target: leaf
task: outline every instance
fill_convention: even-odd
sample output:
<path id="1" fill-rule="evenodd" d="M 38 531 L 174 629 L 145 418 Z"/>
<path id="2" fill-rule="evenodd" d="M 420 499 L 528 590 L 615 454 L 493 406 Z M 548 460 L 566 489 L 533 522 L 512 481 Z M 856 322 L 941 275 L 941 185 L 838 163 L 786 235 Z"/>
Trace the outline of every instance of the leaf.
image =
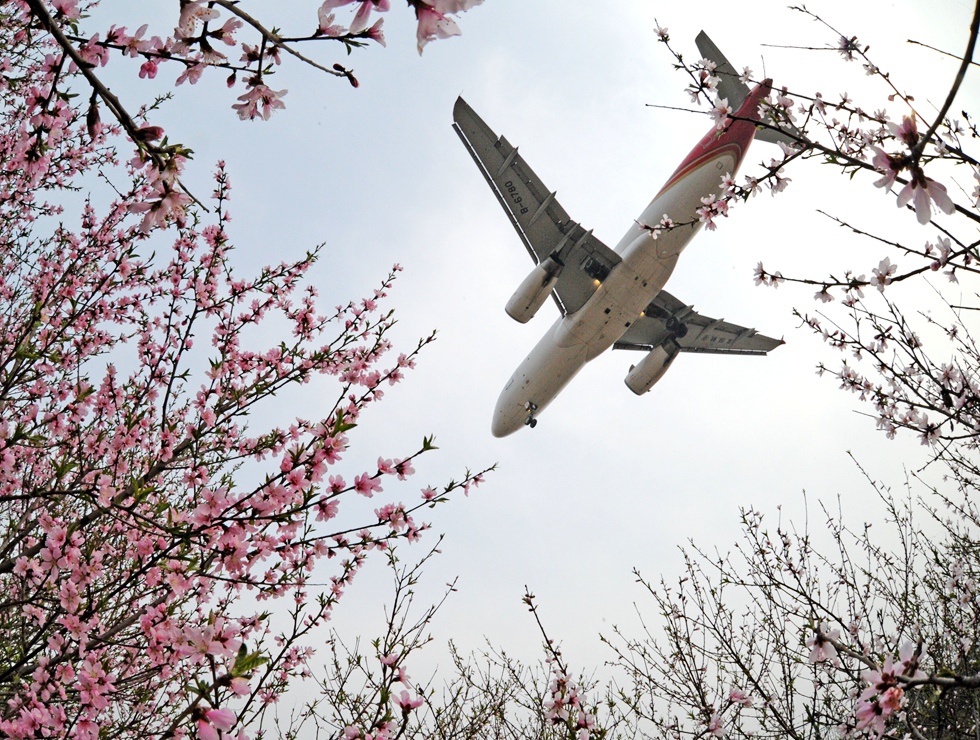
<path id="1" fill-rule="evenodd" d="M 243 676 L 247 676 L 252 673 L 255 669 L 269 661 L 268 657 L 257 651 L 249 653 L 243 643 L 239 651 L 231 671 L 232 676 L 236 677 Z"/>

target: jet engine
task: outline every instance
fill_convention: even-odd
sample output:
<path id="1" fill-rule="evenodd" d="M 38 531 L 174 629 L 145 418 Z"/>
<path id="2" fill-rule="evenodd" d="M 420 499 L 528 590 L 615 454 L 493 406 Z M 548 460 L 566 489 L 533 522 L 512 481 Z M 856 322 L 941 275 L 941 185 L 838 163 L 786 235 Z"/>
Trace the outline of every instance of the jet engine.
<path id="1" fill-rule="evenodd" d="M 625 382 L 628 388 L 637 395 L 641 395 L 647 392 L 660 380 L 679 352 L 679 346 L 670 338 L 661 345 L 650 351 L 638 364 L 631 367 L 626 377 Z"/>
<path id="2" fill-rule="evenodd" d="M 520 323 L 525 323 L 530 320 L 545 301 L 556 284 L 564 266 L 551 255 L 534 268 L 517 289 L 506 305 L 505 309 L 508 315 Z"/>

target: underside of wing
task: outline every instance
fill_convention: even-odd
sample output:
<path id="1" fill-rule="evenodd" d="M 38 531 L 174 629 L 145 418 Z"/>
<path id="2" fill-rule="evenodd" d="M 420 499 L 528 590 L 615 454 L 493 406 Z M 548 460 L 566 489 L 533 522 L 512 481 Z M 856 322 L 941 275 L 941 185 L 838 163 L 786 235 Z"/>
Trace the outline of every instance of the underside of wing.
<path id="1" fill-rule="evenodd" d="M 781 345 L 783 341 L 764 336 L 751 329 L 702 315 L 693 310 L 693 306 L 686 305 L 665 291 L 661 292 L 648 307 L 641 318 L 634 322 L 614 347 L 618 349 L 652 350 L 672 338 L 681 352 L 763 355 Z"/>
<path id="2" fill-rule="evenodd" d="M 571 219 L 556 199 L 556 193 L 548 190 L 514 147 L 504 138 L 495 134 L 462 98 L 458 98 L 454 107 L 454 128 L 480 170 L 536 264 L 540 264 L 550 257 L 560 268 L 553 295 L 563 314 L 573 313 L 587 301 L 612 268 L 621 258 L 593 235 Z"/>

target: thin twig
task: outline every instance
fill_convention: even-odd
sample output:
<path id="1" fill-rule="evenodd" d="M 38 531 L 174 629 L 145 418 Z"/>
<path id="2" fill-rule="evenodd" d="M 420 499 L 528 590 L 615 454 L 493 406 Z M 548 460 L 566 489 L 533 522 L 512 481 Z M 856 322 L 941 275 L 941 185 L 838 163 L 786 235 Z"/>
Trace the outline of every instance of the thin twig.
<path id="1" fill-rule="evenodd" d="M 912 151 L 913 158 L 917 160 L 932 137 L 944 119 L 965 77 L 966 72 L 970 65 L 980 31 L 980 0 L 977 0 L 970 28 L 970 35 L 966 50 L 962 58 L 961 64 L 953 84 L 942 107 L 930 128 L 920 140 Z"/>
<path id="2" fill-rule="evenodd" d="M 348 76 L 342 72 L 325 67 L 303 55 L 288 44 L 283 43 L 279 36 L 267 29 L 247 12 L 239 8 L 238 4 L 232 0 L 212 0 L 215 5 L 219 5 L 240 18 L 262 34 L 266 38 L 290 54 L 307 64 L 328 74 L 339 77 Z"/>
<path id="3" fill-rule="evenodd" d="M 946 56 L 962 61 L 963 58 L 958 55 L 943 50 L 925 43 L 911 39 L 907 39 L 907 43 L 915 45 L 918 45 Z M 970 60 L 969 63 L 975 66 L 980 66 L 980 63 Z"/>

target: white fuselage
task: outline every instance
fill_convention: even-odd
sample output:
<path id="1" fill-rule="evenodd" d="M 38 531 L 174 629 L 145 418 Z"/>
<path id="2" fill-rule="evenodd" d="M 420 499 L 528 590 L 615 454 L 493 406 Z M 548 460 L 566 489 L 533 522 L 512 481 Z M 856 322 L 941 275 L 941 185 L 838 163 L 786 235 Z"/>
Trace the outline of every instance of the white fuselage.
<path id="1" fill-rule="evenodd" d="M 700 228 L 700 223 L 671 229 L 661 233 L 657 239 L 639 224 L 656 226 L 664 215 L 679 223 L 697 220 L 696 210 L 702 206 L 701 197 L 718 196 L 723 175 L 734 173 L 738 163 L 732 152 L 723 150 L 673 182 L 652 201 L 614 248 L 622 257 L 588 301 L 578 310 L 559 319 L 545 334 L 508 381 L 497 402 L 492 424 L 493 436 L 501 437 L 518 430 L 528 418 L 530 402 L 537 413 L 545 408 L 585 364 L 612 346 L 625 332 L 664 287 L 676 264 L 679 254 Z"/>

